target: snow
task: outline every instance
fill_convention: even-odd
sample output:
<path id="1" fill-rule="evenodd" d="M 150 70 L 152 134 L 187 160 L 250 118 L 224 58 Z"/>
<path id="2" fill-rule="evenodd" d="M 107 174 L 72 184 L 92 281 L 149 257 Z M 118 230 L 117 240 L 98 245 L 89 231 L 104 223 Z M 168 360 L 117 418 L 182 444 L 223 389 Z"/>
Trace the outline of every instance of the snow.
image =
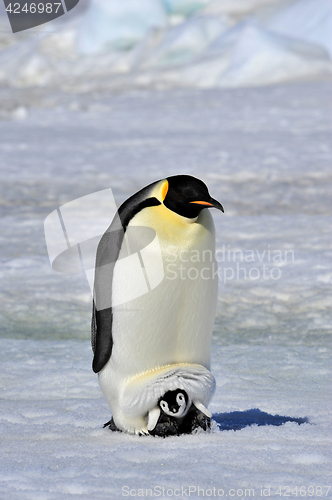
<path id="1" fill-rule="evenodd" d="M 189 495 L 197 499 L 214 491 L 245 499 L 245 489 L 254 489 L 254 498 L 280 498 L 280 487 L 302 488 L 303 498 L 325 498 L 331 470 L 331 250 L 331 85 L 327 81 L 298 84 L 236 89 L 147 90 L 111 93 L 68 94 L 45 88 L 0 89 L 0 122 L 1 178 L 0 191 L 1 305 L 1 414 L 0 497 L 6 500 L 100 499 L 142 496 L 150 488 L 165 488 L 164 497 L 172 498 Z M 213 212 L 216 227 L 219 268 L 219 299 L 212 346 L 212 371 L 218 386 L 209 408 L 215 418 L 211 432 L 171 438 L 135 437 L 101 428 L 111 416 L 91 367 L 92 355 L 89 339 L 91 308 L 91 293 L 84 274 L 59 274 L 51 268 L 44 235 L 44 219 L 60 206 L 110 187 L 117 205 L 140 188 L 160 178 L 180 173 L 195 175 L 206 182 L 213 197 L 222 202 L 226 213 Z"/>
<path id="2" fill-rule="evenodd" d="M 101 428 L 102 418 L 108 419 L 106 403 L 101 399 L 95 378 L 87 368 L 92 357 L 87 343 L 70 340 L 63 342 L 16 340 L 1 340 L 1 363 L 8 374 L 5 378 L 7 397 L 2 403 L 1 421 L 5 432 L 2 438 L 2 474 L 1 497 L 10 499 L 63 498 L 121 498 L 127 487 L 134 490 L 158 487 L 172 489 L 193 487 L 235 490 L 249 488 L 255 491 L 255 498 L 260 498 L 260 488 L 271 488 L 271 498 L 279 498 L 274 494 L 279 486 L 316 486 L 329 484 L 330 448 L 328 420 L 328 403 L 322 404 L 326 395 L 322 382 L 326 376 L 321 367 L 328 363 L 328 354 L 315 348 L 264 347 L 232 346 L 215 346 L 214 359 L 223 369 L 217 369 L 220 386 L 211 409 L 218 421 L 229 424 L 230 430 L 220 432 L 216 423 L 211 433 L 163 439 L 149 437 L 141 438 L 108 431 Z M 295 421 L 280 425 L 261 425 L 266 419 L 265 410 L 270 416 L 275 413 L 296 417 L 310 414 L 311 424 L 298 425 Z M 237 430 L 233 429 L 249 423 L 253 425 Z M 252 410 L 247 413 L 247 409 L 260 407 L 261 412 Z M 22 371 L 24 375 L 24 393 L 22 389 Z"/>

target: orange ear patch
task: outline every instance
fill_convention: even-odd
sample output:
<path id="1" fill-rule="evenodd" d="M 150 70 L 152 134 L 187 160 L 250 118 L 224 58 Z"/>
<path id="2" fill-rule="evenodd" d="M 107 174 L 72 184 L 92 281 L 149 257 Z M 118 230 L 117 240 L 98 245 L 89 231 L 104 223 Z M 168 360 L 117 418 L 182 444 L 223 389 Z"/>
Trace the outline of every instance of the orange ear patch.
<path id="1" fill-rule="evenodd" d="M 163 202 L 167 194 L 169 188 L 169 184 L 167 180 L 166 180 L 162 188 L 162 194 L 161 192 L 162 198 Z"/>

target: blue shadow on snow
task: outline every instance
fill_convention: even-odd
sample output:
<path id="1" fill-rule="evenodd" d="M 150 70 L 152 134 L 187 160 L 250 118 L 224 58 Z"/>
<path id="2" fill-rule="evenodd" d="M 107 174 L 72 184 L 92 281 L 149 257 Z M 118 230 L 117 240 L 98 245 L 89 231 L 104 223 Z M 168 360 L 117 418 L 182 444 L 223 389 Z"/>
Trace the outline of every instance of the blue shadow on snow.
<path id="1" fill-rule="evenodd" d="M 307 417 L 302 418 L 273 415 L 269 414 L 258 409 L 251 409 L 244 411 L 236 411 L 228 413 L 216 413 L 212 415 L 212 419 L 216 422 L 220 430 L 232 430 L 236 431 L 251 425 L 264 426 L 268 425 L 279 426 L 287 422 L 295 422 L 299 424 L 310 423 Z"/>

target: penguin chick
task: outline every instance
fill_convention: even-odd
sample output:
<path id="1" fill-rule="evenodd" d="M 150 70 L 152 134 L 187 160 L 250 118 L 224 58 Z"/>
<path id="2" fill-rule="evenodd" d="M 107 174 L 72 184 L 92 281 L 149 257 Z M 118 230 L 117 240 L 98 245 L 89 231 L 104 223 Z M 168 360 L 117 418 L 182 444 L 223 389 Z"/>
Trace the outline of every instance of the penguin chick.
<path id="1" fill-rule="evenodd" d="M 178 418 L 185 416 L 188 410 L 191 405 L 191 400 L 189 405 L 189 399 L 187 393 L 184 391 L 179 389 L 174 391 L 169 391 L 159 400 L 158 404 L 160 408 L 166 415 Z"/>
<path id="2" fill-rule="evenodd" d="M 191 405 L 188 395 L 184 390 L 176 389 L 178 390 L 167 391 L 163 396 L 159 398 L 157 406 L 150 410 L 148 414 L 148 420 L 147 429 L 150 431 L 154 430 L 159 420 L 161 415 L 166 415 L 173 418 L 182 419 L 187 413 Z"/>
<path id="3" fill-rule="evenodd" d="M 180 419 L 181 424 L 183 419 L 194 407 L 210 419 L 212 416 L 206 407 L 199 401 L 192 402 L 185 390 L 176 389 L 176 390 L 166 392 L 158 401 L 158 406 L 149 411 L 147 429 L 150 431 L 154 430 L 160 418 L 160 415 L 166 415 L 170 417 Z"/>

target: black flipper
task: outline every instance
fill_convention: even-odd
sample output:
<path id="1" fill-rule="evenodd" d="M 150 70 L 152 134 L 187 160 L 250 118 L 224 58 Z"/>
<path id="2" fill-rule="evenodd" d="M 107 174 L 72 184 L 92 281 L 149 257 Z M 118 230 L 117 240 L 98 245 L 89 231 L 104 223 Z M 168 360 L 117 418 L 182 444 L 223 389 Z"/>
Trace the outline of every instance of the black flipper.
<path id="1" fill-rule="evenodd" d="M 91 341 L 94 354 L 93 365 L 93 370 L 96 374 L 102 369 L 111 357 L 113 343 L 112 326 L 113 314 L 111 305 L 112 303 L 112 283 L 114 266 L 118 258 L 124 235 L 131 219 L 139 212 L 146 207 L 157 206 L 161 204 L 159 200 L 154 197 L 149 198 L 148 196 L 153 186 L 161 181 L 156 181 L 135 194 L 122 204 L 113 220 L 111 224 L 102 237 L 98 246 L 96 258 L 95 272 L 94 295 L 91 329 Z"/>
<path id="2" fill-rule="evenodd" d="M 108 361 L 111 355 L 113 343 L 112 331 L 112 327 L 113 315 L 112 308 L 108 308 L 100 311 L 95 310 L 96 322 L 96 341 L 94 353 L 94 357 L 92 367 L 94 372 L 97 373 L 103 368 Z M 98 339 L 98 332 L 110 332 L 110 335 L 99 335 L 99 342 Z"/>

